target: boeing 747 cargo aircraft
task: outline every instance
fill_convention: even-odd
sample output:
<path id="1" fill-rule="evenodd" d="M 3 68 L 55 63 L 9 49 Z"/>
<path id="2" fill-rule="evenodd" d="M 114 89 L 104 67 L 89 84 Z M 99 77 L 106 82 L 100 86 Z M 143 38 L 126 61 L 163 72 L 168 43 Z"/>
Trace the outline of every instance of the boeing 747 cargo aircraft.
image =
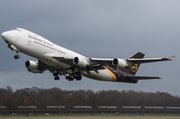
<path id="1" fill-rule="evenodd" d="M 16 52 L 15 59 L 19 59 L 21 57 L 17 54 L 20 52 L 38 59 L 37 61 L 26 60 L 25 65 L 29 72 L 36 73 L 42 73 L 46 70 L 49 70 L 53 75 L 55 80 L 59 80 L 59 74 L 60 76 L 64 75 L 68 81 L 73 81 L 73 79 L 80 80 L 82 79 L 82 76 L 101 81 L 123 82 L 132 83 L 136 83 L 140 80 L 155 79 L 160 79 L 160 77 L 142 76 L 135 76 L 136 73 L 141 63 L 145 63 L 161 61 L 171 61 L 175 56 L 167 58 L 143 58 L 145 54 L 138 52 L 129 58 L 127 59 L 114 58 L 110 59 L 100 58 L 89 58 L 67 49 L 57 45 L 42 37 L 34 33 L 24 29 L 20 28 L 15 28 L 17 29 L 4 32 L 1 35 L 4 41 L 8 44 L 7 47 Z"/>

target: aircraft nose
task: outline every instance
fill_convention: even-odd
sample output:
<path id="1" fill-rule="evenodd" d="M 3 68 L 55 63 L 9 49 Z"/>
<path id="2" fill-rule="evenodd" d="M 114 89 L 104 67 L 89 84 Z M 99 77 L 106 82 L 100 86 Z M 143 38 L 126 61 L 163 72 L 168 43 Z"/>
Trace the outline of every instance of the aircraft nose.
<path id="1" fill-rule="evenodd" d="M 1 37 L 5 40 L 6 40 L 7 34 L 7 32 L 3 32 L 1 35 Z"/>
<path id="2" fill-rule="evenodd" d="M 15 32 L 13 31 L 5 31 L 7 32 L 3 32 L 1 35 L 1 36 L 6 43 L 12 43 L 17 40 L 17 37 Z"/>

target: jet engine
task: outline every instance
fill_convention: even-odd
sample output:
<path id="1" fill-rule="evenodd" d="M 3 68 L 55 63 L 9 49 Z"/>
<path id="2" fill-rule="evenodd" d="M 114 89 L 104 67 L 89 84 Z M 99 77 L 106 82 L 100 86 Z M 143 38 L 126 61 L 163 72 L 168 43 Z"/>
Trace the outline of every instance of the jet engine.
<path id="1" fill-rule="evenodd" d="M 29 72 L 36 73 L 44 73 L 42 72 L 44 71 L 38 70 L 38 62 L 37 61 L 33 61 L 29 60 L 25 62 L 25 65 Z"/>
<path id="2" fill-rule="evenodd" d="M 85 67 L 89 64 L 88 63 L 85 59 L 77 57 L 76 56 L 73 60 L 73 64 L 74 64 L 81 67 Z"/>
<path id="3" fill-rule="evenodd" d="M 115 58 L 114 60 L 113 58 L 112 65 L 115 66 L 116 66 L 120 68 L 124 68 L 128 66 L 126 62 L 125 61 L 121 59 Z"/>

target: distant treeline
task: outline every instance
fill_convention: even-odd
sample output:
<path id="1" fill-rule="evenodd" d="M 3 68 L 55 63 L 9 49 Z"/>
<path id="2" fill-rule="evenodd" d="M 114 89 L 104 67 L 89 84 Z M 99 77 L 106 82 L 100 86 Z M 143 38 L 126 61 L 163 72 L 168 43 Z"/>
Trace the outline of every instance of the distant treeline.
<path id="1" fill-rule="evenodd" d="M 180 97 L 178 96 L 174 96 L 168 93 L 156 92 L 157 93 L 138 91 L 130 90 L 124 91 L 126 90 L 119 91 L 115 90 L 101 91 L 95 92 L 92 90 L 73 90 L 69 91 L 60 89 L 61 88 L 53 87 L 55 88 L 45 89 L 36 87 L 20 89 L 13 91 L 11 87 L 7 86 L 6 88 L 0 88 L 0 106 L 7 106 L 9 110 L 10 109 L 19 106 L 60 106 L 58 105 L 65 106 L 119 106 L 151 106 L 163 106 L 176 107 L 180 107 Z"/>

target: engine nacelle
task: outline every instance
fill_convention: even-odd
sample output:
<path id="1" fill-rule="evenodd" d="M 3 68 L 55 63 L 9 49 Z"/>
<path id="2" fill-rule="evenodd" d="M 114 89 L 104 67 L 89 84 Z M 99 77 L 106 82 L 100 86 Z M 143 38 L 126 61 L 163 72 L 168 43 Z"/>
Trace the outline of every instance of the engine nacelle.
<path id="1" fill-rule="evenodd" d="M 125 61 L 121 59 L 115 58 L 114 60 L 113 58 L 112 65 L 115 66 L 116 66 L 120 68 L 124 68 L 128 66 L 128 65 Z"/>
<path id="2" fill-rule="evenodd" d="M 37 74 L 38 73 L 43 73 L 43 71 L 39 70 L 32 70 L 28 69 L 29 72 Z"/>
<path id="3" fill-rule="evenodd" d="M 89 64 L 88 63 L 85 59 L 77 57 L 76 56 L 73 60 L 73 64 L 74 64 L 81 67 L 85 67 Z"/>
<path id="4" fill-rule="evenodd" d="M 34 61 L 31 61 L 29 60 L 25 62 L 25 65 L 29 72 L 36 73 L 43 73 L 43 71 L 39 70 L 38 69 L 38 62 Z"/>
<path id="5" fill-rule="evenodd" d="M 38 62 L 28 60 L 28 61 L 25 62 L 25 65 L 27 69 L 33 70 L 37 70 L 38 66 Z"/>

